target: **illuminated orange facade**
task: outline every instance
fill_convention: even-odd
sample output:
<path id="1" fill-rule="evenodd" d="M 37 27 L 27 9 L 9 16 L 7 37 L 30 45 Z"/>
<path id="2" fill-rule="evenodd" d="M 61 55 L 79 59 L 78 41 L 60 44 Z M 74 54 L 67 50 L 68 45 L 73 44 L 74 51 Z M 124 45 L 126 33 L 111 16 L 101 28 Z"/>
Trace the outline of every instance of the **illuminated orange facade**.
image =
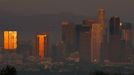
<path id="1" fill-rule="evenodd" d="M 106 32 L 105 17 L 105 9 L 101 9 L 103 8 L 99 9 L 98 19 L 98 23 L 101 24 L 102 30 L 103 28 L 102 34 L 103 32 L 103 40 L 105 38 Z"/>
<path id="2" fill-rule="evenodd" d="M 106 48 L 107 48 L 107 44 L 109 41 L 109 35 L 106 23 L 105 16 L 105 9 L 101 8 L 100 10 L 99 8 L 98 19 L 98 23 L 101 24 L 102 32 L 101 30 L 102 35 L 101 46 L 102 48 L 100 52 L 101 52 L 101 60 L 99 61 L 102 61 L 106 59 L 107 57 L 107 53 L 108 55 L 107 51 L 108 52 Z"/>
<path id="3" fill-rule="evenodd" d="M 101 8 L 102 9 L 99 9 L 98 22 L 99 23 L 105 25 L 105 10 Z"/>
<path id="4" fill-rule="evenodd" d="M 102 33 L 103 29 L 102 25 L 98 23 L 94 23 L 92 26 L 91 37 L 91 60 L 94 64 L 94 62 L 97 63 L 100 61 L 100 53 L 101 47 L 103 36 L 103 31 Z"/>
<path id="5" fill-rule="evenodd" d="M 10 50 L 15 49 L 17 48 L 17 31 L 4 31 L 4 49 L 12 49 Z"/>
<path id="6" fill-rule="evenodd" d="M 46 34 L 40 34 L 42 35 L 37 35 L 37 41 L 38 39 L 37 43 L 38 41 L 38 46 L 37 46 L 39 51 L 39 55 L 41 60 L 44 60 L 44 58 L 46 55 L 48 44 L 47 40 L 48 41 L 47 39 L 48 35 Z"/>

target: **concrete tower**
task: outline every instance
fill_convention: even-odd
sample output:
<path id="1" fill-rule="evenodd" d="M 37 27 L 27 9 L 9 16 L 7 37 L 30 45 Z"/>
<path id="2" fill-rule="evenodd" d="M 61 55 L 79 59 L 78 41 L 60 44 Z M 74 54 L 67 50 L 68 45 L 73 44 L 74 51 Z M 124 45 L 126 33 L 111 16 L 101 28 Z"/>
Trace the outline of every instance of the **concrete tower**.
<path id="1" fill-rule="evenodd" d="M 50 57 L 49 45 L 49 41 L 48 38 L 49 40 L 48 35 L 47 33 L 44 34 L 38 34 L 37 37 L 37 49 L 39 53 L 40 60 L 43 61 L 44 59 L 45 58 Z"/>
<path id="2" fill-rule="evenodd" d="M 89 71 L 89 65 L 88 67 L 89 63 L 91 63 L 91 42 L 90 44 L 91 40 L 91 27 L 88 25 L 78 25 L 76 26 L 77 36 L 77 43 L 80 54 L 80 70 L 83 71 Z"/>
<path id="3" fill-rule="evenodd" d="M 132 35 L 131 31 L 132 27 L 130 23 L 122 23 L 120 24 L 122 29 L 121 36 L 121 49 L 123 50 L 122 53 L 122 61 L 129 62 L 132 60 L 133 60 L 132 57 L 133 53 L 132 46 L 131 37 L 132 39 L 131 33 Z"/>
<path id="4" fill-rule="evenodd" d="M 116 16 L 112 17 L 111 18 L 109 21 L 109 46 L 108 51 L 109 49 L 108 53 L 109 52 L 108 56 L 110 61 L 113 62 L 120 62 L 121 60 L 122 53 L 120 52 L 122 52 L 121 49 L 121 29 L 120 22 L 121 22 L 119 17 L 114 17 Z"/>
<path id="5" fill-rule="evenodd" d="M 65 46 L 65 51 L 66 55 L 68 55 L 73 52 L 75 51 L 75 36 L 76 38 L 75 32 L 75 28 L 74 24 L 68 21 L 63 21 L 62 24 L 62 40 Z"/>
<path id="6" fill-rule="evenodd" d="M 103 24 L 101 25 L 105 25 L 105 11 L 102 7 L 101 9 L 99 9 L 98 19 L 98 23 Z"/>
<path id="7" fill-rule="evenodd" d="M 103 32 L 102 24 L 98 23 L 94 23 L 93 25 L 92 23 L 91 36 L 91 61 L 94 63 L 99 63 L 100 61 L 101 56 L 100 53 L 101 55 L 101 50 L 103 38 L 103 34 L 102 30 Z"/>

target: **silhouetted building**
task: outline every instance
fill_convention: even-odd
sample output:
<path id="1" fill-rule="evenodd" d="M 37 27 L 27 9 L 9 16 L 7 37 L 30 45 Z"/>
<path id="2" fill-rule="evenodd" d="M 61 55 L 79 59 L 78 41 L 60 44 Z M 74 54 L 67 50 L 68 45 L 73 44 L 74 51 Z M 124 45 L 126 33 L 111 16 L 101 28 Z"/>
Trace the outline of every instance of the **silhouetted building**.
<path id="1" fill-rule="evenodd" d="M 122 53 L 120 52 L 122 52 L 121 47 L 121 28 L 120 24 L 121 22 L 119 17 L 111 17 L 109 21 L 109 46 L 108 51 L 109 49 L 109 55 L 108 53 L 109 57 L 108 55 L 110 61 L 115 62 L 120 62 L 121 60 Z"/>
<path id="2" fill-rule="evenodd" d="M 129 23 L 120 23 L 122 31 L 121 34 L 121 48 L 123 53 L 122 56 L 122 61 L 131 62 L 129 61 L 134 60 L 130 58 L 133 57 L 130 55 L 133 55 L 132 44 L 131 40 L 132 41 L 131 39 L 132 37 L 131 33 L 132 34 L 131 28 L 132 30 L 132 25 Z"/>
<path id="3" fill-rule="evenodd" d="M 52 51 L 53 49 L 52 53 L 53 59 L 56 61 L 64 61 L 65 57 L 65 49 L 64 44 L 61 40 L 61 42 L 59 42 L 55 45 L 52 46 Z"/>
<path id="4" fill-rule="evenodd" d="M 66 55 L 68 55 L 73 52 L 75 51 L 75 35 L 76 37 L 75 32 L 75 27 L 73 23 L 67 21 L 63 21 L 65 22 L 62 22 L 62 40 L 65 46 L 65 51 Z"/>
<path id="5" fill-rule="evenodd" d="M 93 23 L 97 23 L 95 22 L 97 21 L 89 19 L 85 19 L 84 21 L 83 19 L 83 24 L 86 25 L 92 25 Z"/>
<path id="6" fill-rule="evenodd" d="M 83 71 L 87 71 L 88 70 L 88 66 L 91 62 L 91 46 L 90 48 L 91 44 L 90 41 L 91 43 L 91 26 L 85 25 L 76 25 L 77 39 L 77 44 L 78 42 L 77 46 L 78 44 L 77 48 L 78 47 L 77 49 L 79 49 L 80 55 L 80 69 Z"/>

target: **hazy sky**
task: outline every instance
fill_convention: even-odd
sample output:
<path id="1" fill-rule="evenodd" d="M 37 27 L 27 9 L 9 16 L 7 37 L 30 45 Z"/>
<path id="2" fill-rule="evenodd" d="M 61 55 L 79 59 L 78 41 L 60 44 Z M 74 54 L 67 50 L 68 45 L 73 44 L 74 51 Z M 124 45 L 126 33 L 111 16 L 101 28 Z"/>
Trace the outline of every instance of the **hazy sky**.
<path id="1" fill-rule="evenodd" d="M 30 15 L 47 14 L 58 14 L 64 12 L 76 14 L 81 15 L 90 16 L 97 16 L 98 12 L 98 9 L 102 7 L 106 9 L 106 15 L 108 19 L 111 16 L 119 16 L 123 21 L 127 21 L 134 24 L 134 0 L 0 0 L 0 12 L 3 11 L 7 11 L 8 13 L 12 13 L 16 15 L 22 16 L 26 15 Z M 98 17 L 94 17 L 96 18 Z"/>
<path id="2" fill-rule="evenodd" d="M 77 14 L 87 15 L 90 16 L 94 15 L 95 16 L 97 14 L 98 8 L 103 7 L 105 8 L 108 16 L 111 15 L 109 16 L 113 15 L 117 15 L 120 16 L 125 19 L 127 18 L 128 20 L 132 20 L 134 17 L 133 15 L 134 11 L 133 9 L 134 5 L 134 0 L 0 0 L 0 9 L 7 10 L 7 11 L 15 13 L 17 15 L 25 15 L 42 14 L 49 14 L 65 12 L 69 12 Z"/>

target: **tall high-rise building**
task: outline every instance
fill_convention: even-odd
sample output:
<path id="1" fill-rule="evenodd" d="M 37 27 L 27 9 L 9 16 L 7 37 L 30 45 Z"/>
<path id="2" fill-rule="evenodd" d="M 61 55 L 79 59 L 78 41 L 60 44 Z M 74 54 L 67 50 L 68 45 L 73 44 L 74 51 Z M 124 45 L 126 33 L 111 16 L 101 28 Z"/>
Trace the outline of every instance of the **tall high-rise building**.
<path id="1" fill-rule="evenodd" d="M 16 50 L 17 46 L 17 31 L 4 31 L 4 48 L 5 50 L 9 50 L 11 51 L 14 50 L 12 51 Z"/>
<path id="2" fill-rule="evenodd" d="M 132 54 L 133 56 L 132 46 L 131 37 L 132 39 L 131 33 L 132 35 L 132 30 L 131 32 L 132 27 L 130 23 L 122 23 L 120 24 L 121 26 L 122 31 L 121 34 L 121 48 L 123 53 L 122 54 L 122 61 L 127 61 L 128 62 L 132 60 L 131 57 Z"/>
<path id="3" fill-rule="evenodd" d="M 98 23 L 94 23 L 93 25 L 92 23 L 91 36 L 91 61 L 94 63 L 99 63 L 101 59 L 100 60 L 101 56 L 100 54 L 101 52 L 102 45 L 103 37 L 103 31 L 102 24 Z"/>
<path id="4" fill-rule="evenodd" d="M 105 14 L 105 9 L 101 8 L 99 9 L 98 18 L 98 23 L 100 24 L 101 28 L 101 34 L 102 32 L 101 36 L 102 34 L 101 38 L 102 37 L 101 43 L 101 47 L 100 51 L 101 49 L 100 54 L 101 54 L 100 57 L 101 58 L 100 61 L 103 62 L 104 62 L 104 61 L 107 57 L 106 58 L 107 52 L 107 47 L 108 35 L 107 36 L 108 32 L 107 27 L 109 26 L 106 25 Z"/>
<path id="5" fill-rule="evenodd" d="M 49 57 L 49 42 L 48 38 L 49 40 L 48 36 L 49 37 L 47 33 L 43 34 L 41 34 L 37 35 L 37 49 L 39 53 L 40 60 L 45 60 L 43 59 Z"/>
<path id="6" fill-rule="evenodd" d="M 109 27 L 110 35 L 119 35 L 120 33 L 120 24 L 121 22 L 119 17 L 114 16 L 112 17 L 111 18 L 109 22 Z"/>
<path id="7" fill-rule="evenodd" d="M 77 41 L 78 45 L 77 43 L 80 54 L 80 62 L 81 70 L 86 71 L 90 69 L 88 69 L 89 67 L 88 66 L 90 62 L 91 64 L 91 42 L 90 44 L 91 40 L 91 27 L 88 25 L 77 25 L 76 28 L 77 34 L 77 38 L 78 40 Z"/>
<path id="8" fill-rule="evenodd" d="M 105 25 L 105 9 L 101 8 L 102 9 L 99 9 L 98 19 L 98 23 L 103 24 L 101 25 Z"/>
<path id="9" fill-rule="evenodd" d="M 120 24 L 121 22 L 119 17 L 111 17 L 111 19 L 109 21 L 109 47 L 108 49 L 109 51 L 108 50 L 109 54 L 108 53 L 109 57 L 108 55 L 110 61 L 113 62 L 120 62 L 121 60 L 122 53 L 120 52 L 122 52 L 121 49 L 121 28 Z"/>
<path id="10" fill-rule="evenodd" d="M 68 21 L 64 21 L 63 23 L 62 21 L 62 40 L 65 46 L 65 52 L 67 55 L 75 51 L 75 35 L 76 37 L 75 32 L 75 25 L 72 23 Z"/>

